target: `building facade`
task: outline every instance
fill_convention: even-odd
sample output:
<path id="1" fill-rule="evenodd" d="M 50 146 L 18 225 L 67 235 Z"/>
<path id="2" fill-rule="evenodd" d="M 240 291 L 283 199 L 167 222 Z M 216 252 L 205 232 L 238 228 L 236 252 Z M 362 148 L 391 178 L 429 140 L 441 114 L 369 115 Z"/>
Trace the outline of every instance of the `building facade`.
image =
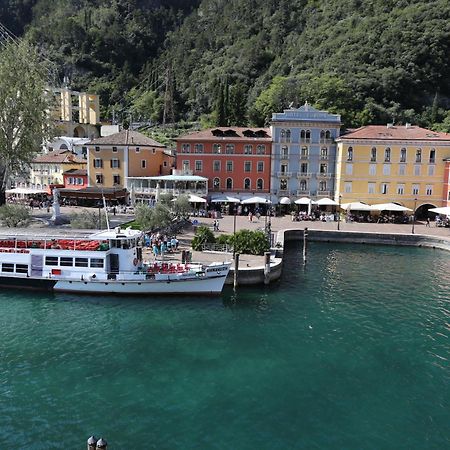
<path id="1" fill-rule="evenodd" d="M 63 185 L 64 181 L 63 173 L 72 169 L 86 169 L 86 160 L 80 159 L 69 150 L 60 150 L 37 156 L 31 163 L 28 186 L 37 189 L 46 189 L 53 185 Z"/>
<path id="2" fill-rule="evenodd" d="M 212 197 L 219 194 L 252 195 L 268 194 L 270 190 L 270 166 L 271 138 L 268 129 L 260 128 L 220 127 L 188 134 L 177 138 L 177 152 L 176 165 L 178 171 L 208 178 L 208 190 Z"/>
<path id="3" fill-rule="evenodd" d="M 279 197 L 286 196 L 291 197 L 310 196 L 314 198 L 328 197 L 333 194 L 335 181 L 336 147 L 335 139 L 339 136 L 341 123 L 340 116 L 317 110 L 306 103 L 299 108 L 286 110 L 282 113 L 273 113 L 271 125 L 271 134 L 273 139 L 271 161 L 271 192 Z"/>
<path id="4" fill-rule="evenodd" d="M 165 146 L 138 132 L 129 130 L 124 130 L 117 133 L 90 141 L 87 145 L 88 149 L 88 177 L 90 186 L 114 188 L 123 188 L 126 184 L 126 177 L 144 177 L 162 175 L 170 173 L 173 158 L 168 154 Z"/>
<path id="5" fill-rule="evenodd" d="M 394 202 L 413 209 L 426 209 L 433 207 L 445 206 L 449 196 L 449 188 L 450 134 L 435 132 L 408 124 L 400 126 L 389 124 L 385 126 L 365 126 L 338 138 L 337 176 L 335 200 L 341 195 L 341 202 L 361 201 L 369 204 Z"/>
<path id="6" fill-rule="evenodd" d="M 87 170 L 85 169 L 70 169 L 67 171 L 63 172 L 63 183 L 65 188 L 79 190 L 88 187 L 88 183 Z"/>

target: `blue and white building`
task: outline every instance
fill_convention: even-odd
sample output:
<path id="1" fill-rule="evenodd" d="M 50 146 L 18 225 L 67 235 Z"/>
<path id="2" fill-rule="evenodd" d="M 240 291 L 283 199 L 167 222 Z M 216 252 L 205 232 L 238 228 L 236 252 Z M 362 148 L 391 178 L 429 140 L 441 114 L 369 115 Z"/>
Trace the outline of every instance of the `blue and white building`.
<path id="1" fill-rule="evenodd" d="M 341 119 L 339 115 L 317 110 L 306 103 L 299 108 L 285 110 L 281 113 L 273 114 L 271 123 L 272 145 L 271 168 L 271 194 L 280 197 L 285 196 L 295 198 L 306 196 L 313 198 L 333 197 L 334 193 L 336 158 L 336 145 L 335 140 L 340 134 Z"/>

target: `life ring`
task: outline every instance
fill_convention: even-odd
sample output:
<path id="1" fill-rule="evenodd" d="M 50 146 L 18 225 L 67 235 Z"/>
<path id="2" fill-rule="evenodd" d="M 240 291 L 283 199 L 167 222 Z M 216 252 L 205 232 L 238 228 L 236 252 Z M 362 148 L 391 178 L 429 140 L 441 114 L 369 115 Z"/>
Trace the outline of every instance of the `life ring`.
<path id="1" fill-rule="evenodd" d="M 134 258 L 133 262 L 134 266 L 137 266 L 139 262 L 140 261 L 136 258 Z"/>

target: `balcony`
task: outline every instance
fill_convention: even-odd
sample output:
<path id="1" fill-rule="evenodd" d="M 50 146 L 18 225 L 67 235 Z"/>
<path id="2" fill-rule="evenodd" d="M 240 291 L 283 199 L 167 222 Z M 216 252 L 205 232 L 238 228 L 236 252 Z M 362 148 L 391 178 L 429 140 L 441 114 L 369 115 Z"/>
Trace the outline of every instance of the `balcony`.
<path id="1" fill-rule="evenodd" d="M 332 191 L 326 190 L 322 190 L 324 191 L 319 190 L 318 192 L 317 190 L 317 197 L 331 197 L 332 195 Z"/>
<path id="2" fill-rule="evenodd" d="M 310 195 L 310 191 L 308 190 L 297 190 L 296 193 L 297 196 L 308 196 Z"/>
<path id="3" fill-rule="evenodd" d="M 311 138 L 300 138 L 300 143 L 303 144 L 310 144 L 311 142 Z"/>
<path id="4" fill-rule="evenodd" d="M 329 139 L 321 138 L 320 140 L 320 144 L 326 144 L 331 145 L 329 144 L 334 144 L 334 139 L 328 138 Z"/>
<path id="5" fill-rule="evenodd" d="M 320 160 L 328 160 L 329 158 L 328 154 L 326 155 L 320 155 Z"/>
<path id="6" fill-rule="evenodd" d="M 292 172 L 277 172 L 277 177 L 289 178 L 292 177 Z"/>
<path id="7" fill-rule="evenodd" d="M 307 160 L 309 157 L 309 155 L 307 154 L 301 154 L 300 157 L 301 160 Z"/>
<path id="8" fill-rule="evenodd" d="M 312 174 L 309 172 L 297 172 L 297 178 L 310 178 Z"/>
<path id="9" fill-rule="evenodd" d="M 325 173 L 319 172 L 317 173 L 316 174 L 317 178 L 326 178 L 328 179 L 333 177 L 333 174 L 331 173 Z"/>
<path id="10" fill-rule="evenodd" d="M 281 153 L 280 155 L 280 159 L 283 160 L 288 160 L 289 158 L 289 154 L 287 153 Z"/>

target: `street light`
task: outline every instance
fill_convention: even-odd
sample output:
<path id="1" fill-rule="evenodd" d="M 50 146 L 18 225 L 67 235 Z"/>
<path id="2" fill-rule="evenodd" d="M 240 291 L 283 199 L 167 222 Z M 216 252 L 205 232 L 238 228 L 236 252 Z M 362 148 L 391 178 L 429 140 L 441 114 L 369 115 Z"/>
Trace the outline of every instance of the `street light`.
<path id="1" fill-rule="evenodd" d="M 412 230 L 412 234 L 415 234 L 415 228 L 416 212 L 417 198 L 415 198 L 414 201 L 414 206 L 413 217 Z"/>
<path id="2" fill-rule="evenodd" d="M 342 196 L 343 195 L 339 194 L 338 203 L 338 213 L 337 211 L 338 216 L 337 221 L 337 229 L 339 232 L 340 228 L 340 216 L 341 202 Z"/>
<path id="3" fill-rule="evenodd" d="M 235 239 L 236 229 L 236 220 L 237 206 L 234 202 L 233 205 L 234 212 L 233 227 L 233 259 L 235 256 L 236 238 Z"/>

